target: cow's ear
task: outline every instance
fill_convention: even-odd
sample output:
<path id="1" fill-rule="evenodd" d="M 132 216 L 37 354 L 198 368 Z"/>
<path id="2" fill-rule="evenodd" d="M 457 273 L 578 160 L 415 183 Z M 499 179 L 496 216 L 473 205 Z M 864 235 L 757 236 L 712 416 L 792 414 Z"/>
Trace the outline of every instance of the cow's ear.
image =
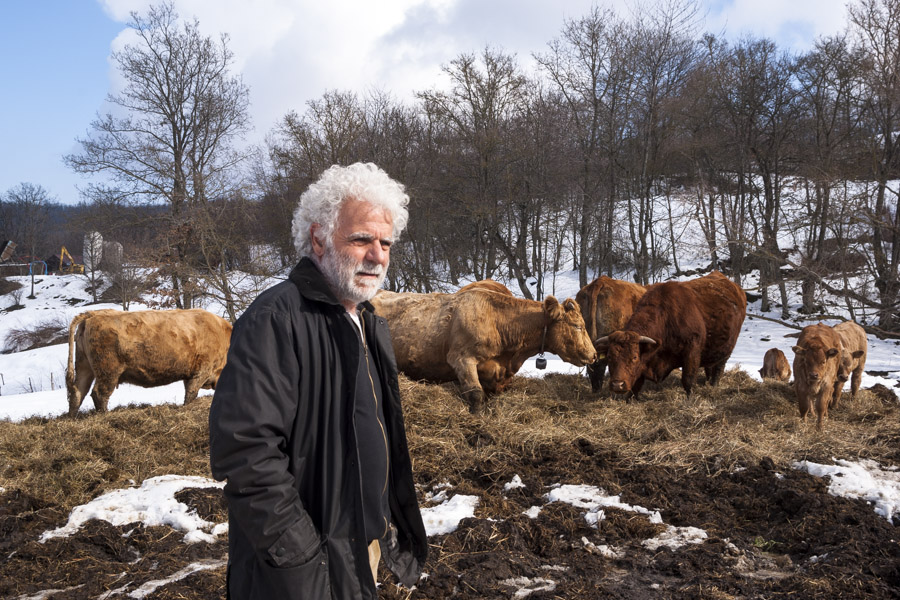
<path id="1" fill-rule="evenodd" d="M 554 296 L 550 295 L 545 298 L 543 305 L 544 313 L 552 320 L 559 320 L 563 318 L 564 312 L 557 299 Z"/>
<path id="2" fill-rule="evenodd" d="M 828 358 L 832 358 L 838 354 L 838 350 L 834 348 L 831 348 L 826 351 L 826 355 Z"/>
<path id="3" fill-rule="evenodd" d="M 569 298 L 564 301 L 564 306 L 567 312 L 571 312 L 575 311 L 580 313 L 580 307 L 576 304 L 574 300 Z"/>
<path id="4" fill-rule="evenodd" d="M 860 358 L 864 353 L 865 355 L 865 351 L 861 350 L 857 350 L 852 353 L 853 358 Z"/>
<path id="5" fill-rule="evenodd" d="M 796 345 L 792 347 L 793 352 L 798 355 L 803 354 L 804 350 L 804 348 Z"/>

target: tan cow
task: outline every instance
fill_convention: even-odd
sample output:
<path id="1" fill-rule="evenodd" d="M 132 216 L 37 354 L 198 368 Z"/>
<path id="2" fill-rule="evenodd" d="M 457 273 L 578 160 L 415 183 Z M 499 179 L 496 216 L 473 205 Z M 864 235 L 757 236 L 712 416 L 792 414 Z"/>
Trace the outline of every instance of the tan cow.
<path id="1" fill-rule="evenodd" d="M 486 395 L 503 389 L 528 358 L 543 350 L 559 355 L 563 360 L 579 366 L 594 362 L 596 354 L 576 303 L 571 298 L 560 304 L 553 296 L 548 296 L 543 303 L 479 289 L 471 289 L 464 293 L 450 294 L 427 294 L 379 292 L 372 300 L 376 313 L 386 318 L 389 324 L 398 368 L 412 378 L 441 383 L 458 381 L 471 412 L 480 412 L 484 409 Z"/>
<path id="2" fill-rule="evenodd" d="M 759 372 L 762 379 L 773 379 L 786 383 L 790 380 L 791 374 L 791 367 L 784 353 L 780 349 L 772 348 L 765 352 L 763 365 Z"/>
<path id="3" fill-rule="evenodd" d="M 507 287 L 501 283 L 490 279 L 484 279 L 469 284 L 460 288 L 457 292 L 466 292 L 475 289 L 485 290 L 512 296 L 512 292 Z"/>
<path id="4" fill-rule="evenodd" d="M 121 382 L 147 387 L 154 387 L 184 380 L 186 404 L 196 399 L 199 389 L 214 389 L 226 361 L 232 327 L 227 321 L 207 311 L 198 309 L 182 310 L 124 312 L 106 309 L 81 313 L 71 321 L 69 335 L 69 354 L 66 378 L 70 416 L 76 415 L 92 383 L 96 380 L 92 394 L 95 409 L 102 412 L 107 410 L 109 397 Z"/>
<path id="5" fill-rule="evenodd" d="M 601 276 L 581 289 L 576 295 L 576 301 L 579 305 L 589 334 L 592 340 L 599 339 L 623 328 L 632 314 L 635 307 L 647 289 L 642 285 L 605 276 Z M 586 368 L 594 393 L 599 392 L 602 388 L 607 362 L 605 353 L 599 353 L 597 361 Z"/>
<path id="6" fill-rule="evenodd" d="M 850 379 L 852 372 L 851 391 L 851 399 L 855 399 L 857 393 L 859 389 L 867 357 L 867 339 L 865 331 L 861 326 L 852 321 L 846 321 L 833 327 L 840 337 L 842 345 L 841 357 L 838 366 L 834 388 L 834 394 L 829 408 L 835 408 L 839 402 L 844 384 Z"/>
<path id="7" fill-rule="evenodd" d="M 805 420 L 811 406 L 815 409 L 817 417 L 816 428 L 821 430 L 828 415 L 828 408 L 833 401 L 835 384 L 842 347 L 840 336 L 832 327 L 820 323 L 804 327 L 793 350 L 795 354 L 793 363 L 794 379 L 794 387 L 797 398 L 801 421 Z"/>

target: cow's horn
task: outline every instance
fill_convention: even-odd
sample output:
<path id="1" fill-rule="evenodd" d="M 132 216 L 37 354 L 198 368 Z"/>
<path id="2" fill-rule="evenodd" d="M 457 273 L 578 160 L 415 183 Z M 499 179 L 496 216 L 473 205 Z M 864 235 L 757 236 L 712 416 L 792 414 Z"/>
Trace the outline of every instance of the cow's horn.
<path id="1" fill-rule="evenodd" d="M 641 336 L 639 339 L 639 343 L 647 343 L 655 345 L 658 343 L 653 339 L 649 337 L 645 336 Z"/>

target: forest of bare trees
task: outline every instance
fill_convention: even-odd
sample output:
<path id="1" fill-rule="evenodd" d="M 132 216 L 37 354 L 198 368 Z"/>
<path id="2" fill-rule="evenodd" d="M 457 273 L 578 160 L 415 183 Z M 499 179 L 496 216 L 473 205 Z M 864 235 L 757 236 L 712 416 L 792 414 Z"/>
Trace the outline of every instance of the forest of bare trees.
<path id="1" fill-rule="evenodd" d="M 553 292 L 552 272 L 576 269 L 582 286 L 601 273 L 645 283 L 697 266 L 720 268 L 749 289 L 748 272 L 758 272 L 762 309 L 789 311 L 786 281 L 800 282 L 803 312 L 818 313 L 823 292 L 842 298 L 850 314 L 887 330 L 900 330 L 900 188 L 900 0 L 852 0 L 844 33 L 817 40 L 810 51 L 793 55 L 766 38 L 742 37 L 731 42 L 704 31 L 697 5 L 687 0 L 663 0 L 626 16 L 600 6 L 561 24 L 558 36 L 533 52 L 533 69 L 525 70 L 522 58 L 491 46 L 461 54 L 442 67 L 450 85 L 420 90 L 412 101 L 398 101 L 389 90 L 329 90 L 283 117 L 260 152 L 241 149 L 240 137 L 249 127 L 247 104 L 252 93 L 232 72 L 227 36 L 215 41 L 201 36 L 196 22 L 183 24 L 168 4 L 132 18 L 141 41 L 113 57 L 128 86 L 112 100 L 121 111 L 98 119 L 67 162 L 75 171 L 103 175 L 102 183 L 88 187 L 74 228 L 122 240 L 129 260 L 159 266 L 173 285 L 177 306 L 190 306 L 196 290 L 211 288 L 236 312 L 243 306 L 233 272 L 262 277 L 266 269 L 284 269 L 296 260 L 290 238 L 291 213 L 304 188 L 331 164 L 371 160 L 407 186 L 411 199 L 409 228 L 394 249 L 388 285 L 397 290 L 436 291 L 470 279 L 496 277 L 511 281 L 526 298 Z M 12 210 L 17 200 L 13 189 L 1 198 L 0 210 Z"/>

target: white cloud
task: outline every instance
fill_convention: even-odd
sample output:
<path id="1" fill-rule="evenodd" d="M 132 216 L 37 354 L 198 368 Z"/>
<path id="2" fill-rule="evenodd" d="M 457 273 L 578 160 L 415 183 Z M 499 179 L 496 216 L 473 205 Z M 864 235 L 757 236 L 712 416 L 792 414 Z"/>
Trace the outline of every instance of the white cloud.
<path id="1" fill-rule="evenodd" d="M 726 38 L 734 38 L 747 34 L 774 39 L 783 49 L 805 50 L 812 47 L 816 38 L 837 33 L 843 29 L 846 22 L 845 0 L 792 0 L 788 2 L 781 0 L 731 0 L 721 3 L 713 1 L 707 17 L 706 30 L 717 34 L 724 30 Z"/>

